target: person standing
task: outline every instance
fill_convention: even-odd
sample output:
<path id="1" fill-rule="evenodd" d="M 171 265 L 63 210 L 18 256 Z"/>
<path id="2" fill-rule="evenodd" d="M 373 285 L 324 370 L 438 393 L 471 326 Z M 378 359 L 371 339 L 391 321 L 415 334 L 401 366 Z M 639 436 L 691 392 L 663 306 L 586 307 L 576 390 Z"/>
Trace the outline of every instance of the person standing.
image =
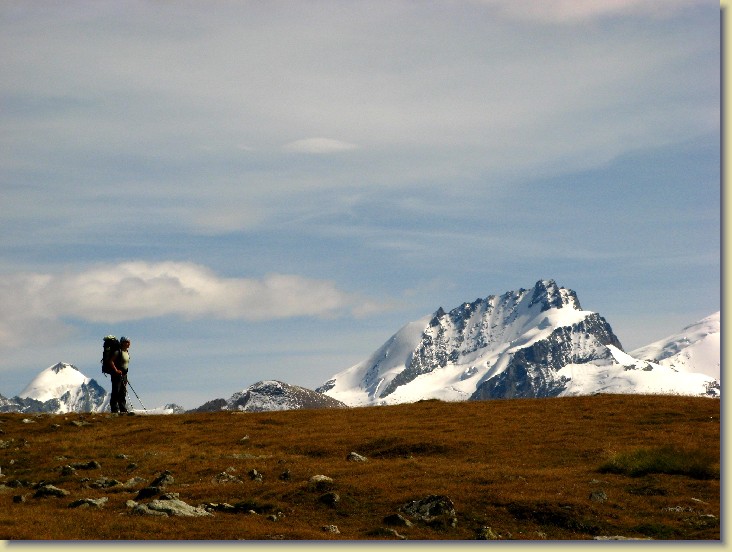
<path id="1" fill-rule="evenodd" d="M 114 357 L 110 359 L 112 392 L 111 390 L 110 406 L 112 413 L 128 413 L 126 402 L 126 396 L 127 376 L 130 361 L 129 348 L 131 344 L 130 339 L 124 336 L 120 338 L 120 349 Z"/>

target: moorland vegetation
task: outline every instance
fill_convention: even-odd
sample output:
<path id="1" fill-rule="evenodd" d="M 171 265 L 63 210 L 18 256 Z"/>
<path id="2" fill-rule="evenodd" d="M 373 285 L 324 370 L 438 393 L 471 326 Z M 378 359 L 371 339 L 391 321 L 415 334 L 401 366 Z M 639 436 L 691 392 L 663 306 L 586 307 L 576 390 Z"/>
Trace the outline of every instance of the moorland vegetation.
<path id="1" fill-rule="evenodd" d="M 503 400 L 450 403 L 432 400 L 394 406 L 250 413 L 228 412 L 122 416 L 89 413 L 0 415 L 0 539 L 9 540 L 451 540 L 581 540 L 612 537 L 663 540 L 720 540 L 720 400 L 679 396 L 601 395 L 581 397 Z M 185 504 L 202 515 L 176 516 L 147 507 L 167 501 Z M 432 498 L 440 503 L 420 517 L 411 507 Z M 59 488 L 58 494 L 41 492 Z"/>

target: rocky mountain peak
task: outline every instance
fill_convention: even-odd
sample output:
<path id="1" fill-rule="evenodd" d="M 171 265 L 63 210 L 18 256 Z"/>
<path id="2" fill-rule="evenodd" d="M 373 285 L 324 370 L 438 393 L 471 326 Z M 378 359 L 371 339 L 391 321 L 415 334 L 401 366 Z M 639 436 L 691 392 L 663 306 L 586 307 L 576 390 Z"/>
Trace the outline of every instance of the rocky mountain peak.
<path id="1" fill-rule="evenodd" d="M 670 390 L 684 394 L 708 394 L 708 389 L 719 385 L 713 378 L 702 374 L 679 374 L 673 370 L 682 362 L 675 356 L 670 368 L 649 362 L 639 362 L 623 351 L 623 347 L 607 321 L 597 313 L 583 310 L 574 291 L 560 286 L 553 279 L 542 279 L 529 289 L 523 288 L 461 304 L 450 311 L 440 308 L 431 315 L 407 324 L 364 361 L 332 377 L 319 390 L 352 406 L 393 404 L 431 398 L 455 401 L 523 397 L 540 397 L 598 392 L 609 389 L 631 392 Z M 705 323 L 699 333 L 700 352 L 693 357 L 701 359 L 718 332 L 711 323 Z"/>
<path id="2" fill-rule="evenodd" d="M 578 310 L 582 310 L 578 299 L 574 291 L 558 286 L 552 278 L 548 280 L 541 280 L 536 283 L 532 290 L 532 295 L 529 307 L 540 303 L 542 312 L 555 308 L 561 308 L 568 306 Z"/>
<path id="3" fill-rule="evenodd" d="M 49 370 L 57 374 L 67 369 L 75 370 L 78 372 L 80 372 L 76 366 L 64 362 L 60 362 L 49 368 Z"/>

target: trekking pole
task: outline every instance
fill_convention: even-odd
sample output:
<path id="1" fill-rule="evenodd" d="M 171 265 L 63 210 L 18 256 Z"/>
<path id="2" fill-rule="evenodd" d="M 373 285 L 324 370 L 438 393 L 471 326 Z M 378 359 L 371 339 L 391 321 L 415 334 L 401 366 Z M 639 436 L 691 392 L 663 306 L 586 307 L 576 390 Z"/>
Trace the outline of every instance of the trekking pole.
<path id="1" fill-rule="evenodd" d="M 142 402 L 134 389 L 130 383 L 128 379 L 127 382 L 127 384 L 133 392 L 142 406 L 145 411 L 147 412 L 147 410 Z"/>

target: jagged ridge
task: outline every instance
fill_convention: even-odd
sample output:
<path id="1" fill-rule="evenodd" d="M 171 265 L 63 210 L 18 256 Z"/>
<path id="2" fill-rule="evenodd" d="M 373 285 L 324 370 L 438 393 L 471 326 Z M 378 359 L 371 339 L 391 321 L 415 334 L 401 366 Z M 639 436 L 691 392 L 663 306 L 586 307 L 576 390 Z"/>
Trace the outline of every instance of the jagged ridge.
<path id="1" fill-rule="evenodd" d="M 620 367 L 612 373 L 618 388 L 633 392 L 632 382 L 640 379 L 628 377 L 624 387 L 622 373 L 637 369 L 636 364 L 615 358 L 626 354 L 608 322 L 597 313 L 583 310 L 575 292 L 557 285 L 554 280 L 540 280 L 529 290 L 523 288 L 465 303 L 447 313 L 440 307 L 434 314 L 407 325 L 366 360 L 336 375 L 316 390 L 339 399 L 350 405 L 390 404 L 432 398 L 455 400 L 556 396 L 565 392 L 572 378 L 572 366 L 584 366 L 583 376 L 586 387 L 578 391 L 578 385 L 572 385 L 572 393 L 592 392 L 592 369 L 600 377 L 600 371 L 609 366 Z M 715 388 L 714 382 L 696 378 L 672 378 L 671 383 L 661 384 L 645 377 L 643 389 L 674 389 L 683 394 L 703 394 Z M 668 380 L 668 372 L 657 365 L 638 362 L 646 370 L 659 370 L 653 377 Z"/>

